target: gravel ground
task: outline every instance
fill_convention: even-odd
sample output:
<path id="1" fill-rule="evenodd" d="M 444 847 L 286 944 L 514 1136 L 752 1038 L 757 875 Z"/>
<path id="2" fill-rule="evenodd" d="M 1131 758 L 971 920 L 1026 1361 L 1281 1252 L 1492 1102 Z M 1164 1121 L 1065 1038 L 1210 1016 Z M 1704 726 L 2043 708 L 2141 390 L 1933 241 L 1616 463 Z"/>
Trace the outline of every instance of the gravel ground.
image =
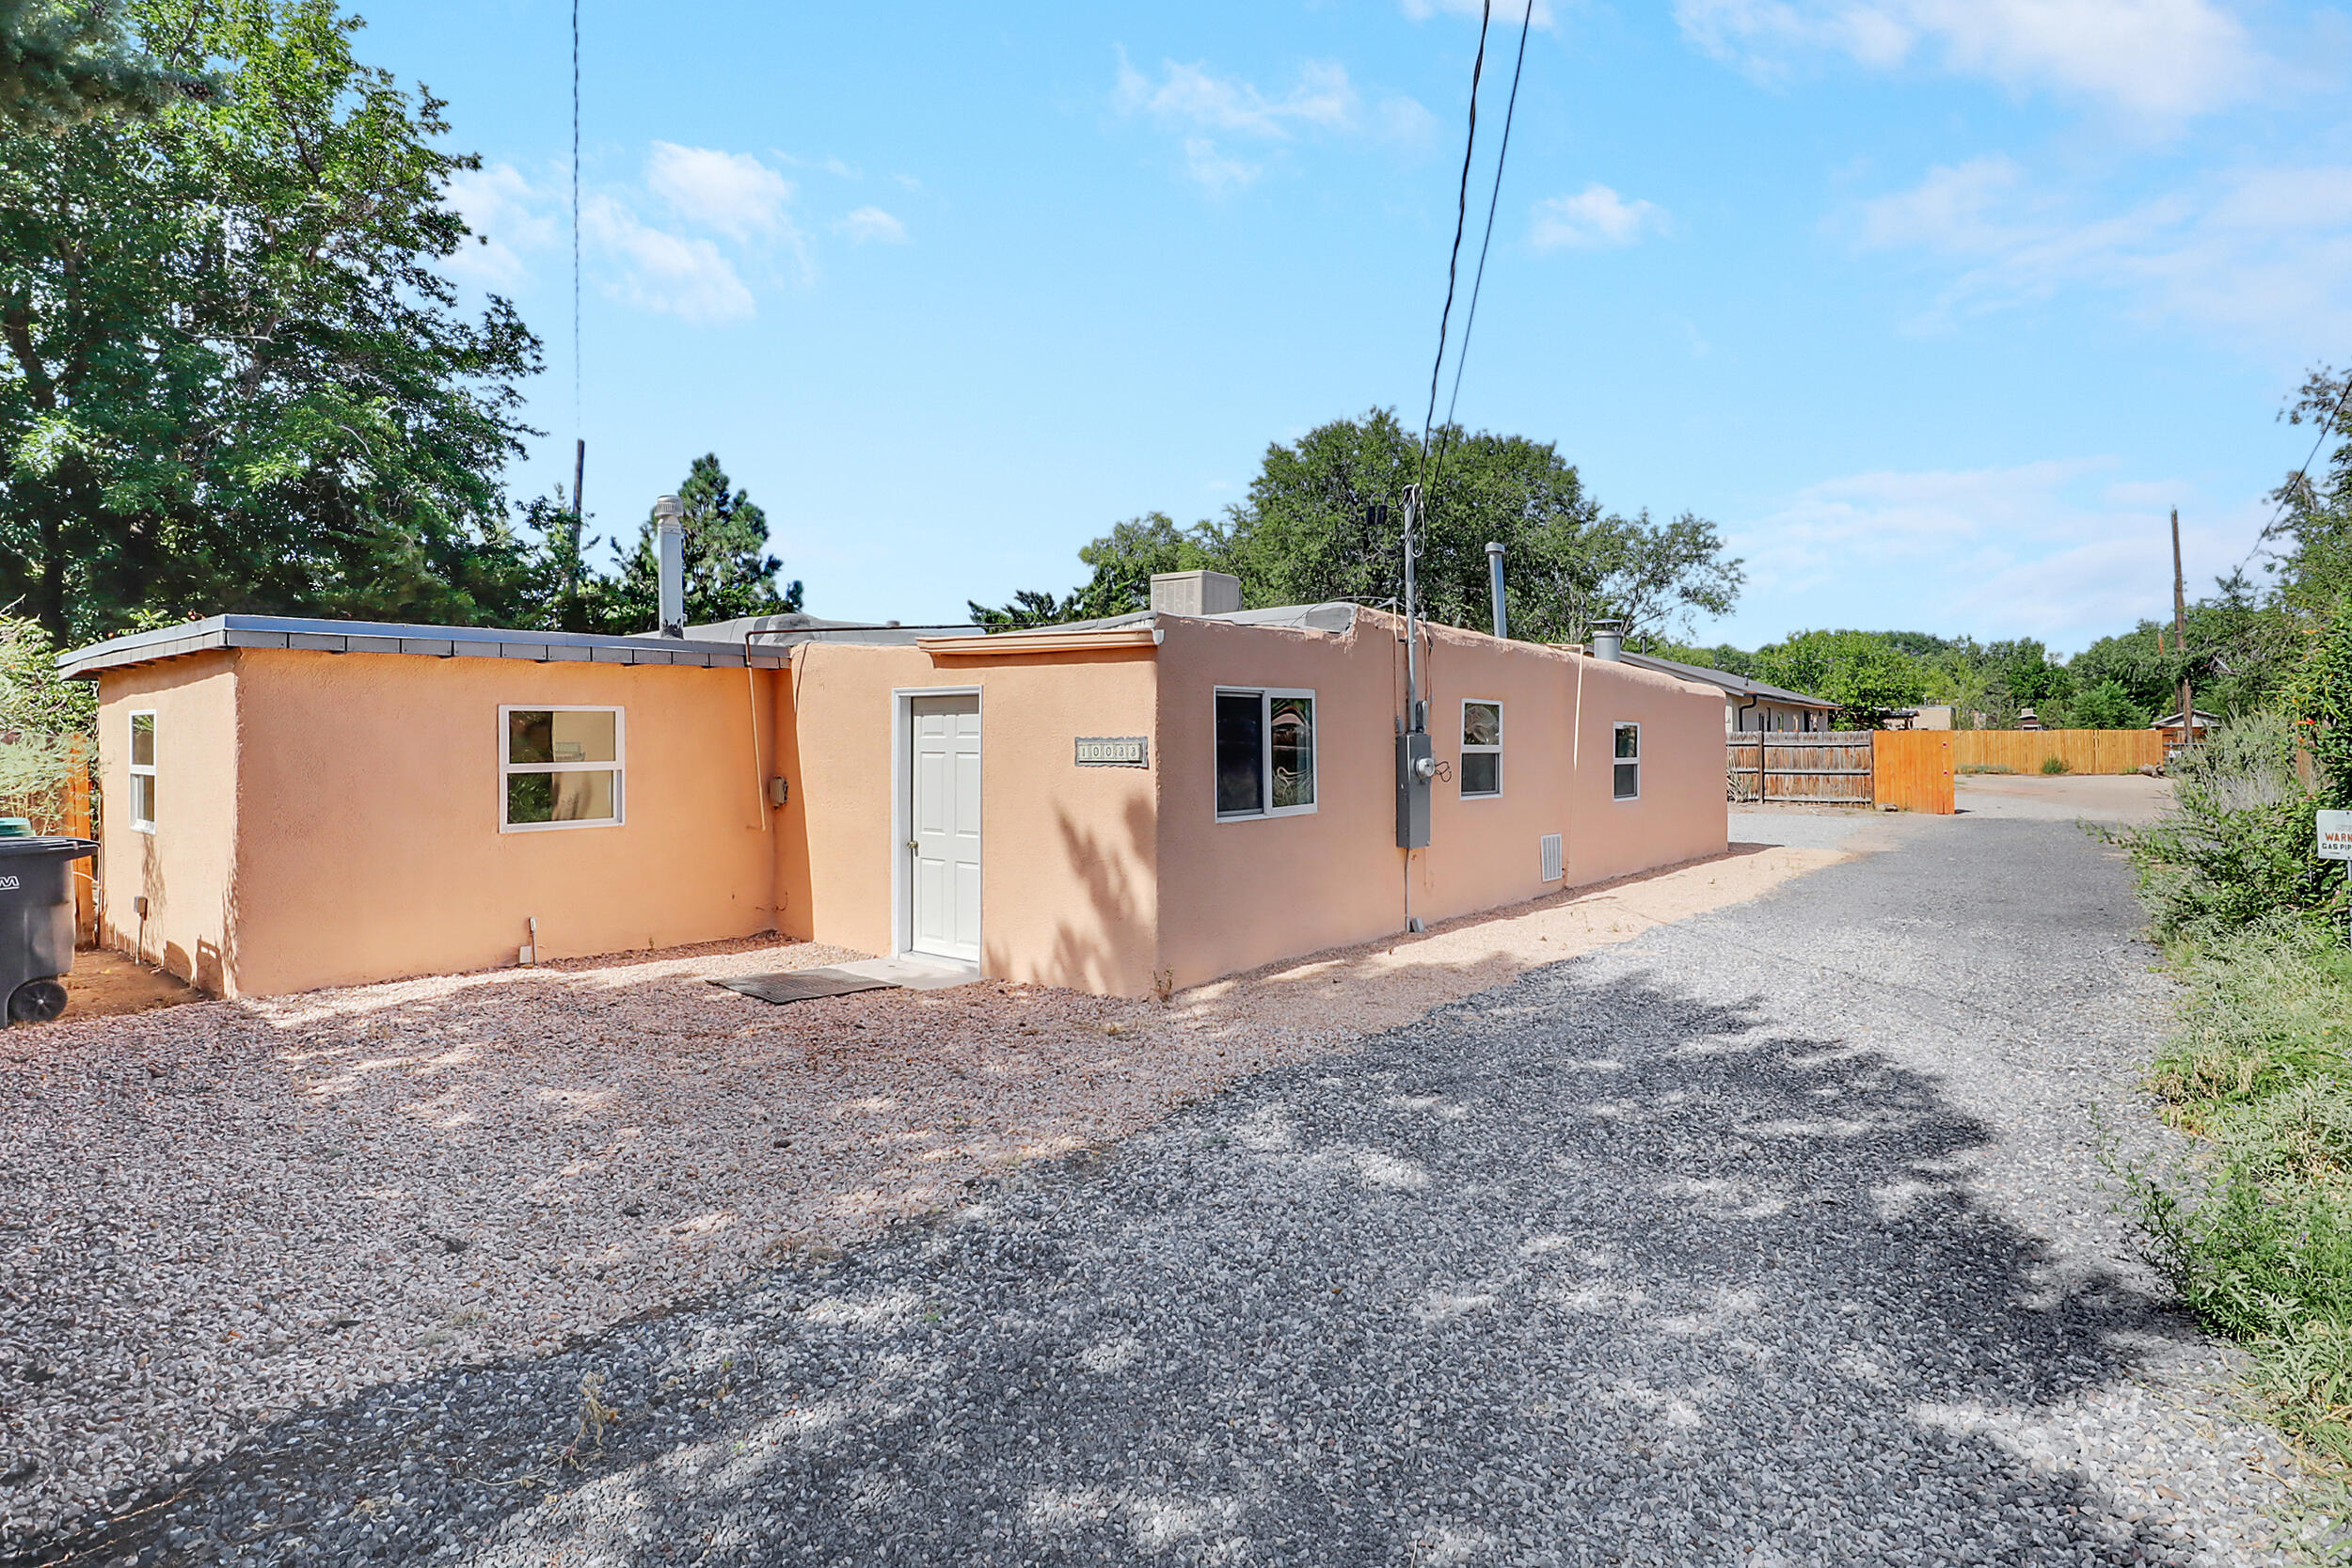
<path id="1" fill-rule="evenodd" d="M 1762 898 L 1661 927 L 1457 1002 L 1343 1054 L 1272 1069 L 1117 1145 L 1009 1174 L 970 1202 L 831 1259 L 803 1258 L 701 1306 L 632 1323 L 549 1355 L 424 1376 L 281 1421 L 107 1540 L 63 1544 L 93 1560 L 247 1563 L 422 1560 L 500 1565 L 811 1562 L 2259 1563 L 2283 1459 L 2273 1435 L 2237 1421 L 2211 1390 L 2229 1362 L 2154 1295 L 2097 1190 L 2092 1121 L 2102 1113 L 2130 1148 L 2158 1137 L 2128 1081 L 2161 1005 L 2122 866 L 2065 824 L 1904 819 L 1888 851 L 1839 863 Z"/>
<path id="2" fill-rule="evenodd" d="M 1184 993 L 1170 1006 L 991 983 L 927 993 L 877 991 L 777 1008 L 708 984 L 707 977 L 838 962 L 841 949 L 739 942 L 626 960 L 582 961 L 77 1022 L 0 1034 L 0 1554 L 59 1539 L 171 1475 L 190 1474 L 267 1422 L 445 1368 L 545 1354 L 630 1317 L 711 1292 L 783 1258 L 839 1248 L 962 1198 L 971 1182 L 1130 1132 L 1242 1075 L 1329 1051 L 1549 962 L 1753 894 L 1834 856 L 1775 848 L 1584 890 L 1409 940 L 1331 953 Z"/>

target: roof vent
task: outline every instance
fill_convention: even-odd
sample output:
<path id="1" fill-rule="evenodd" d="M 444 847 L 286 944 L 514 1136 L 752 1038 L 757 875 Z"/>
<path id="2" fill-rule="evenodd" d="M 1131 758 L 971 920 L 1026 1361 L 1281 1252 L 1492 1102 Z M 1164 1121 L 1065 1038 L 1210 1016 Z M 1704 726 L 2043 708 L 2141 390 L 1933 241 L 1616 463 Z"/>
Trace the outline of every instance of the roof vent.
<path id="1" fill-rule="evenodd" d="M 1615 620 L 1596 620 L 1591 625 L 1593 657 L 1597 659 L 1613 662 L 1622 659 L 1622 622 Z"/>
<path id="2" fill-rule="evenodd" d="M 685 632 L 682 504 L 677 496 L 666 495 L 658 498 L 654 509 L 659 536 L 658 578 L 659 612 L 658 635 L 683 640 Z"/>
<path id="3" fill-rule="evenodd" d="M 1237 577 L 1215 571 L 1197 570 L 1152 575 L 1150 581 L 1150 608 L 1152 611 L 1190 616 L 1208 616 L 1236 612 L 1242 609 L 1241 584 Z"/>

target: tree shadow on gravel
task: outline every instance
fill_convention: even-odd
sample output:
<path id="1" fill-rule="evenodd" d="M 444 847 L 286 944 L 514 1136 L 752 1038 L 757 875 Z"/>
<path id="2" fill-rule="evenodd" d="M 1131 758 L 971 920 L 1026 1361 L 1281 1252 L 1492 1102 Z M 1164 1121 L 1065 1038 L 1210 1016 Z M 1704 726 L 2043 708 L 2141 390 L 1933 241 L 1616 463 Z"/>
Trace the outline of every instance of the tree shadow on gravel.
<path id="1" fill-rule="evenodd" d="M 837 1262 L 782 1269 L 712 1303 L 627 1324 L 545 1360 L 445 1372 L 271 1426 L 150 1513 L 24 1561 L 339 1562 L 427 1559 L 488 1563 L 1047 1562 L 2094 1563 L 2183 1560 L 2201 1544 L 2151 1519 L 2128 1521 L 2084 1473 L 2030 1457 L 1979 1419 L 2048 1408 L 2114 1384 L 2188 1335 L 2184 1322 L 2116 1277 L 2059 1261 L 1966 1192 L 1958 1163 L 1990 1132 L 1889 1060 L 1633 977 L 1599 980 L 1573 961 L 1368 1041 L 1361 1053 L 1267 1073 L 1104 1152 L 1033 1168 L 956 1212 L 901 1227 Z M 583 1425 L 583 1377 L 620 1421 Z"/>

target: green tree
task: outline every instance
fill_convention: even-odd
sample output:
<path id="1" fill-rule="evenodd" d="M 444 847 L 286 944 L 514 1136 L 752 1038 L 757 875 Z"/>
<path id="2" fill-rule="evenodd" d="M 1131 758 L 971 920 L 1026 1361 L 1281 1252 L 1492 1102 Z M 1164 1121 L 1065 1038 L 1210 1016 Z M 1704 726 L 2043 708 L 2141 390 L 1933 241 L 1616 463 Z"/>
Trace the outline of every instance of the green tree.
<path id="1" fill-rule="evenodd" d="M 206 74 L 177 69 L 143 52 L 123 32 L 119 8 L 103 0 L 0 0 L 0 122 L 29 130 L 54 130 L 79 123 L 103 113 L 152 114 L 177 95 L 207 97 L 217 85 Z"/>
<path id="2" fill-rule="evenodd" d="M 538 594 L 532 549 L 510 526 L 498 476 L 524 436 L 514 382 L 538 369 L 538 343 L 503 298 L 469 320 L 437 266 L 469 236 L 443 198 L 450 177 L 479 160 L 441 150 L 443 104 L 353 57 L 357 23 L 326 0 L 135 0 L 127 15 L 148 53 L 176 71 L 217 71 L 225 90 L 209 98 L 176 98 L 149 119 L 98 118 L 53 134 L 0 126 L 0 602 L 18 599 L 60 641 L 104 635 L 149 617 L 235 610 L 460 622 L 516 620 Z"/>
<path id="3" fill-rule="evenodd" d="M 1919 704 L 1926 679 L 1920 662 L 1879 634 L 1850 630 L 1801 632 L 1757 651 L 1755 660 L 1763 681 L 1838 704 L 1841 727 L 1874 728 L 1893 711 Z"/>
<path id="4" fill-rule="evenodd" d="M 1484 627 L 1490 616 L 1486 542 L 1505 546 L 1507 607 L 1514 635 L 1533 641 L 1568 641 L 1585 636 L 1592 619 L 1614 614 L 1634 636 L 1657 636 L 1733 606 L 1744 577 L 1711 524 L 1688 514 L 1664 525 L 1606 515 L 1553 445 L 1522 437 L 1447 430 L 1442 466 L 1424 468 L 1420 439 L 1385 408 L 1359 419 L 1334 420 L 1288 444 L 1271 444 L 1246 500 L 1185 531 L 1156 512 L 1123 525 L 1080 551 L 1095 577 L 1066 598 L 1032 590 L 1003 608 L 971 607 L 989 625 L 1036 625 L 1140 608 L 1152 572 L 1208 567 L 1237 576 L 1248 607 L 1348 600 L 1391 605 L 1403 599 L 1401 536 L 1405 490 L 1419 476 L 1431 484 L 1421 525 L 1416 584 L 1424 614 L 1442 623 Z M 1385 524 L 1373 520 L 1375 504 L 1390 508 Z"/>
<path id="5" fill-rule="evenodd" d="M 688 624 L 705 624 L 752 616 L 798 612 L 804 600 L 803 584 L 796 579 L 779 589 L 775 579 L 783 562 L 768 551 L 769 536 L 764 510 L 732 483 L 715 453 L 694 458 L 677 493 L 684 511 L 684 607 Z M 650 509 L 617 578 L 587 584 L 568 628 L 640 635 L 659 628 L 659 528 Z"/>
<path id="6" fill-rule="evenodd" d="M 2069 716 L 2074 727 L 2095 729 L 2144 729 L 2153 715 L 2150 708 L 2140 704 L 2132 689 L 2119 680 L 2107 679 L 2079 690 L 2070 705 Z"/>

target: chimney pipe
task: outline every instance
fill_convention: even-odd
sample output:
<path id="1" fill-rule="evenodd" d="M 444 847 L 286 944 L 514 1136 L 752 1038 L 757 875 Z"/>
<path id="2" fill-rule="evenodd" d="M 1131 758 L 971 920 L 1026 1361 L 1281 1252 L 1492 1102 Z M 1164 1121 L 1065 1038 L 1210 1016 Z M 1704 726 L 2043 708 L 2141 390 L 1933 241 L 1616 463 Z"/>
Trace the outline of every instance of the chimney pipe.
<path id="1" fill-rule="evenodd" d="M 1622 623 L 1616 620 L 1595 620 L 1591 626 L 1593 657 L 1603 661 L 1619 662 L 1622 652 Z"/>
<path id="2" fill-rule="evenodd" d="M 1488 560 L 1492 603 L 1492 617 L 1493 636 L 1505 641 L 1509 636 L 1504 594 L 1503 567 L 1504 546 L 1491 541 L 1486 545 L 1486 552 Z"/>
<path id="3" fill-rule="evenodd" d="M 665 494 L 658 499 L 654 508 L 658 531 L 659 561 L 659 636 L 683 639 L 685 620 L 682 504 L 678 497 Z"/>

